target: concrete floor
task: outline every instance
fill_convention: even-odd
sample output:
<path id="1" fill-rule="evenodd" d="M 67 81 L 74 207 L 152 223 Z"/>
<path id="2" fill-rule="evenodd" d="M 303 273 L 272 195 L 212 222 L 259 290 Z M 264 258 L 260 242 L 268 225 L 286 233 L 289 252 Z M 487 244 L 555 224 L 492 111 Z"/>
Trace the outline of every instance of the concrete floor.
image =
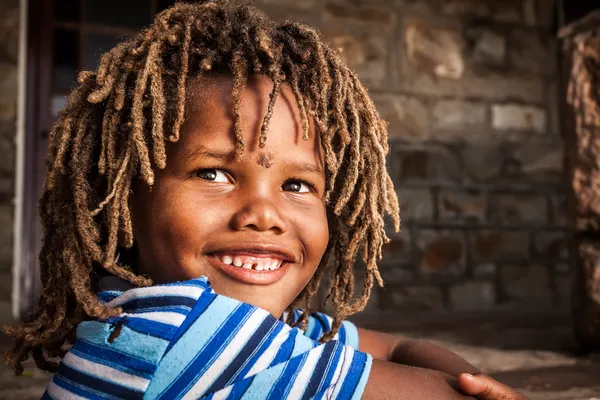
<path id="1" fill-rule="evenodd" d="M 403 316 L 401 320 L 394 314 L 377 320 L 362 318 L 356 321 L 360 326 L 401 333 L 414 337 L 427 338 L 455 351 L 487 373 L 499 380 L 519 389 L 532 400 L 600 400 L 600 355 L 584 354 L 572 339 L 569 319 L 566 314 L 526 313 L 515 315 L 513 311 L 483 315 L 471 314 L 447 316 L 443 315 L 422 317 L 416 316 Z M 0 400 L 27 400 L 40 398 L 49 376 L 34 369 L 30 362 L 24 376 L 16 377 L 4 367 L 0 368 Z"/>

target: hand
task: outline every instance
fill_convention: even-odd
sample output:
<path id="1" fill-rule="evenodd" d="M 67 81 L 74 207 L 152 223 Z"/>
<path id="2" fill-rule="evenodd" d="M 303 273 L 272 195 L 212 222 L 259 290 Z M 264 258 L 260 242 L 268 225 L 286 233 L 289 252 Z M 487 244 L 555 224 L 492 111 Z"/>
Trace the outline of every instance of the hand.
<path id="1" fill-rule="evenodd" d="M 480 400 L 528 400 L 525 396 L 513 389 L 481 373 L 472 375 L 471 374 L 463 373 L 458 378 L 458 385 L 460 390 L 467 394 L 475 397 Z"/>

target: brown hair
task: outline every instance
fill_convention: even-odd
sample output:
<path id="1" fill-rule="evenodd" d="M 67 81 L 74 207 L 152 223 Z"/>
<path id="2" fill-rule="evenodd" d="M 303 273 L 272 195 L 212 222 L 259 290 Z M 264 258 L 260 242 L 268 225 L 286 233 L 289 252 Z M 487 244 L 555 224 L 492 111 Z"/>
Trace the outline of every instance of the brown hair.
<path id="1" fill-rule="evenodd" d="M 128 200 L 133 180 L 140 179 L 151 187 L 154 182 L 154 169 L 166 166 L 165 142 L 178 140 L 183 119 L 188 78 L 224 70 L 233 75 L 233 104 L 238 155 L 242 158 L 245 148 L 239 118 L 240 97 L 249 74 L 264 74 L 273 81 L 274 85 L 259 141 L 261 147 L 267 138 L 269 120 L 281 83 L 290 84 L 299 107 L 305 138 L 308 134 L 308 119 L 313 118 L 320 133 L 326 160 L 327 179 L 326 200 L 331 211 L 330 243 L 316 274 L 299 297 L 306 307 L 300 323 L 305 326 L 310 310 L 310 300 L 318 290 L 325 267 L 331 268 L 328 296 L 334 311 L 334 324 L 321 340 L 332 338 L 345 317 L 364 309 L 375 280 L 382 285 L 377 265 L 387 238 L 384 229 L 384 216 L 389 213 L 397 231 L 399 227 L 398 204 L 392 182 L 385 168 L 385 158 L 388 152 L 386 124 L 379 116 L 364 86 L 315 29 L 290 21 L 274 23 L 251 5 L 236 5 L 226 0 L 178 3 L 157 16 L 152 24 L 136 36 L 118 45 L 102 57 L 98 70 L 82 72 L 65 108 L 51 131 L 47 160 L 48 173 L 39 205 L 43 229 L 43 247 L 40 253 L 41 275 L 43 287 L 38 308 L 26 323 L 4 330 L 17 341 L 5 356 L 5 362 L 20 374 L 23 362 L 32 354 L 39 368 L 53 371 L 74 337 L 74 329 L 82 320 L 117 316 L 122 310 L 108 307 L 97 299 L 93 288 L 100 271 L 113 274 L 140 286 L 152 285 L 150 278 L 137 275 L 133 269 L 114 262 L 119 248 L 132 248 L 134 241 Z M 358 297 L 354 296 L 354 263 L 359 250 L 365 265 L 364 287 Z"/>

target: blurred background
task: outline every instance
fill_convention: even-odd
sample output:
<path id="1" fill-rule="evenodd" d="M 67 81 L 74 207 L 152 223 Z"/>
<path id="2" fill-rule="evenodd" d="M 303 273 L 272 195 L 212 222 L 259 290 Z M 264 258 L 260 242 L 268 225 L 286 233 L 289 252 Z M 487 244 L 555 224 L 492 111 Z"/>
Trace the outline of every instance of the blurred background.
<path id="1" fill-rule="evenodd" d="M 276 20 L 291 17 L 319 28 L 369 88 L 382 116 L 389 122 L 391 148 L 389 166 L 401 203 L 402 232 L 392 235 L 381 267 L 386 286 L 375 290 L 367 310 L 355 320 L 365 326 L 432 338 L 456 350 L 485 370 L 540 399 L 600 399 L 600 361 L 588 351 L 600 348 L 600 261 L 600 246 L 597 235 L 600 188 L 595 182 L 600 151 L 587 149 L 600 134 L 600 123 L 581 123 L 587 113 L 599 112 L 598 102 L 571 108 L 567 102 L 567 85 L 577 85 L 573 65 L 600 34 L 600 15 L 589 14 L 600 7 L 599 0 L 255 0 L 255 4 Z M 48 132 L 80 69 L 94 69 L 102 53 L 150 22 L 154 14 L 174 3 L 169 0 L 0 0 L 0 323 L 20 320 L 34 305 L 40 288 L 37 261 L 40 233 L 36 204 L 45 170 L 44 161 Z M 0 398 L 38 398 L 48 378 L 30 368 L 23 377 L 15 378 L 5 369 L 0 370 Z M 596 75 L 578 82 L 598 85 L 600 77 L 600 41 L 596 41 L 596 63 L 585 61 Z"/>

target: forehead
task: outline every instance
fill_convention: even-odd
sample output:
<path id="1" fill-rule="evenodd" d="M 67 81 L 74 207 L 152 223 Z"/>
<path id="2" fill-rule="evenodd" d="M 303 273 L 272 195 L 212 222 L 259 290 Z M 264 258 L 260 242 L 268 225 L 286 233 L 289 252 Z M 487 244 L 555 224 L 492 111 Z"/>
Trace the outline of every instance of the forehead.
<path id="1" fill-rule="evenodd" d="M 278 154 L 297 151 L 308 152 L 321 159 L 322 148 L 313 123 L 309 118 L 309 141 L 302 140 L 303 126 L 300 111 L 291 87 L 285 83 L 281 85 L 270 118 L 265 149 L 259 149 L 258 141 L 264 119 L 268 112 L 270 97 L 274 85 L 270 78 L 262 75 L 250 75 L 242 93 L 239 108 L 239 117 L 242 129 L 246 152 L 274 151 Z M 222 148 L 235 148 L 236 140 L 234 125 L 235 119 L 233 96 L 233 79 L 231 75 L 220 74 L 215 76 L 194 78 L 189 82 L 186 104 L 185 117 L 180 144 L 183 147 L 195 146 L 200 142 L 205 146 Z"/>

